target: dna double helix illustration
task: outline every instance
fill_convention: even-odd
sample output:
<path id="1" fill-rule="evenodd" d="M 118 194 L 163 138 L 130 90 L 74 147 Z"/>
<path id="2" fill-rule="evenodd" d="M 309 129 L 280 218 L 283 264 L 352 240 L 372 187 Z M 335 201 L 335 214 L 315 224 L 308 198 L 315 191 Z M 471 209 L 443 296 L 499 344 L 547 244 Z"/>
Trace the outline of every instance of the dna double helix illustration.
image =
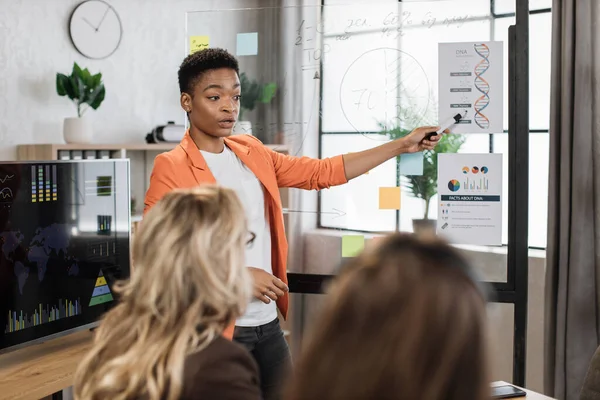
<path id="1" fill-rule="evenodd" d="M 474 86 L 482 95 L 475 100 L 474 107 L 475 114 L 474 118 L 475 122 L 480 128 L 485 129 L 489 128 L 490 122 L 488 117 L 481 112 L 488 106 L 490 101 L 489 92 L 490 89 L 489 84 L 482 76 L 489 68 L 490 64 L 488 59 L 490 52 L 489 47 L 485 44 L 475 44 L 474 47 L 475 52 L 482 58 L 475 67 L 475 75 Z"/>

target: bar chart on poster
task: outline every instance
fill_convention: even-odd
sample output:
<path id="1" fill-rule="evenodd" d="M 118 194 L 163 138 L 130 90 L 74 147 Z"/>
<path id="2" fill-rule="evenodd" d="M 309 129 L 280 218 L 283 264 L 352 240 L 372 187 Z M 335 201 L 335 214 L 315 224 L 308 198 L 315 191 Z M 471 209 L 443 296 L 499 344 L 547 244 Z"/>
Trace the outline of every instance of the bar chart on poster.
<path id="1" fill-rule="evenodd" d="M 502 225 L 502 154 L 466 154 L 440 154 L 438 183 L 440 196 L 439 209 L 438 213 L 440 222 L 437 227 L 438 234 L 453 243 L 462 244 L 501 245 Z"/>
<path id="2" fill-rule="evenodd" d="M 458 113 L 467 113 L 460 122 L 451 124 L 450 131 L 435 150 L 401 155 L 390 160 L 345 185 L 326 189 L 320 196 L 319 224 L 327 228 L 368 232 L 415 231 L 415 212 L 405 213 L 405 209 L 416 210 L 435 225 L 439 222 L 438 154 L 467 152 L 471 144 L 487 137 L 469 139 L 473 134 L 502 133 L 505 109 L 505 44 L 490 36 L 490 3 L 474 0 L 412 2 L 380 1 L 367 4 L 332 4 L 285 7 L 266 7 L 188 12 L 185 52 L 189 54 L 207 48 L 225 48 L 239 59 L 242 90 L 241 114 L 234 130 L 235 134 L 252 134 L 265 143 L 288 145 L 291 155 L 303 155 L 307 145 L 320 136 L 321 157 L 327 157 L 364 150 L 403 137 L 416 127 L 426 125 L 436 126 Z M 398 199 L 391 207 L 387 188 L 396 188 Z"/>

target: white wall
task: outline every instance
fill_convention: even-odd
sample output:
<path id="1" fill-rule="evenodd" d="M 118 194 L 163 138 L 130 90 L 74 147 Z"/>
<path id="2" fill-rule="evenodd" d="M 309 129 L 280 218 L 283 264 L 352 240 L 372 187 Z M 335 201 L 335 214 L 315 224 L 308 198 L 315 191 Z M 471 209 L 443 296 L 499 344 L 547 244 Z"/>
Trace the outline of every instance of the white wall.
<path id="1" fill-rule="evenodd" d="M 76 116 L 76 108 L 67 98 L 57 96 L 55 88 L 56 72 L 70 73 L 74 61 L 94 73 L 102 71 L 107 91 L 106 99 L 99 109 L 85 114 L 92 120 L 95 133 L 94 141 L 100 143 L 143 141 L 145 135 L 154 127 L 170 120 L 184 124 L 184 114 L 180 111 L 177 70 L 185 55 L 186 25 L 186 11 L 246 7 L 269 3 L 265 0 L 107 0 L 118 11 L 123 27 L 123 37 L 119 49 L 106 60 L 89 60 L 79 54 L 72 45 L 68 32 L 68 23 L 71 12 L 81 0 L 0 0 L 0 160 L 15 160 L 16 154 L 15 145 L 30 143 L 62 143 L 62 122 L 65 117 Z"/>

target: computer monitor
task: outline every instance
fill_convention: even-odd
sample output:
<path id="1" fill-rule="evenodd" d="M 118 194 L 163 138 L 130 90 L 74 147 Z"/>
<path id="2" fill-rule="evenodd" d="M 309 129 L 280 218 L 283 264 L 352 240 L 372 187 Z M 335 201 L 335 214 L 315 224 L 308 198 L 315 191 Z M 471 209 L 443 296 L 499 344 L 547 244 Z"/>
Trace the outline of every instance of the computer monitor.
<path id="1" fill-rule="evenodd" d="M 116 303 L 116 296 L 112 288 L 115 281 L 129 277 L 130 265 L 130 201 L 129 160 L 102 160 L 0 163 L 0 353 L 81 329 L 87 329 L 96 325 L 100 317 Z"/>

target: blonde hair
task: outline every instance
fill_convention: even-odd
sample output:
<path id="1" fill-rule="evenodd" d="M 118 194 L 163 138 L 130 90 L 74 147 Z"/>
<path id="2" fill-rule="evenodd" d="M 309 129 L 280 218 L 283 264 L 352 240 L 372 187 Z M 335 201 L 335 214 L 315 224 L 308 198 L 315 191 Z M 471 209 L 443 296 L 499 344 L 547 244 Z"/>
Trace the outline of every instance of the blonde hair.
<path id="1" fill-rule="evenodd" d="M 249 235 L 242 206 L 234 191 L 213 185 L 204 185 L 194 190 L 176 190 L 168 194 L 150 210 L 144 219 L 133 243 L 133 257 L 135 264 L 130 281 L 117 284 L 115 290 L 120 295 L 119 304 L 107 313 L 96 332 L 94 344 L 76 372 L 74 390 L 76 399 L 176 399 L 181 394 L 185 359 L 189 354 L 203 349 L 243 312 L 251 295 L 251 281 L 244 263 L 244 248 Z"/>

